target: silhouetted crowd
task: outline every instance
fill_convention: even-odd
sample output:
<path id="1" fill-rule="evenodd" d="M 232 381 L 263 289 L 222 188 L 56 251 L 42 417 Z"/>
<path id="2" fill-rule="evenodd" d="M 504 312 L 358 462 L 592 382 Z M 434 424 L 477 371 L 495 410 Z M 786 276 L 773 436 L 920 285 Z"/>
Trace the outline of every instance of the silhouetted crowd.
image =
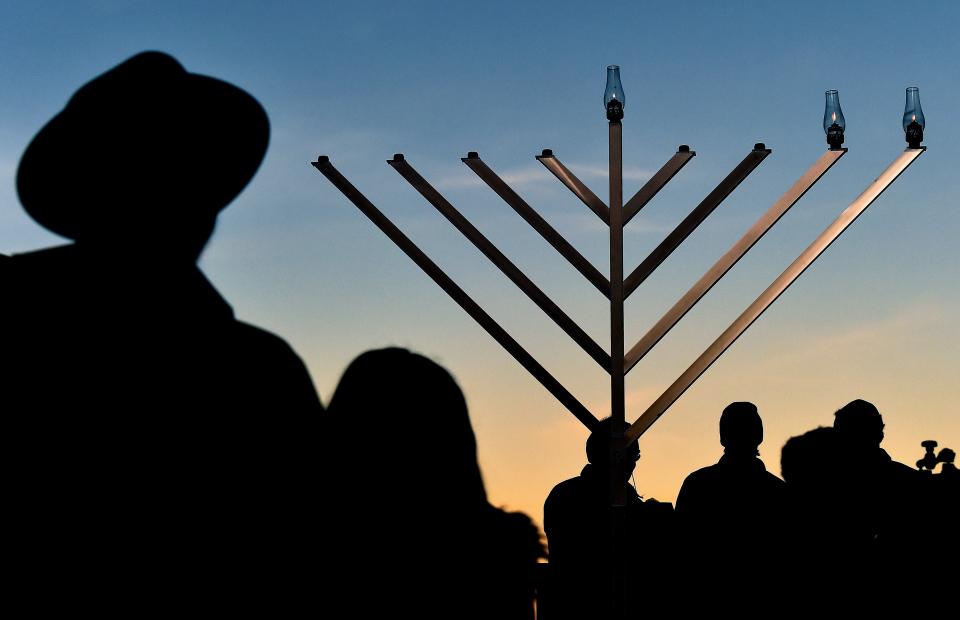
<path id="1" fill-rule="evenodd" d="M 612 617 L 612 601 L 623 599 L 627 618 L 653 611 L 694 614 L 744 611 L 746 598 L 769 601 L 778 608 L 792 600 L 799 608 L 831 601 L 852 614 L 880 611 L 881 605 L 944 601 L 943 583 L 955 583 L 953 564 L 958 552 L 960 481 L 951 450 L 940 451 L 941 472 L 932 474 L 938 459 L 921 459 L 916 470 L 893 460 L 882 447 L 884 423 L 875 405 L 858 399 L 835 411 L 833 427 L 820 427 L 786 441 L 780 458 L 783 480 L 768 472 L 757 451 L 763 439 L 763 425 L 755 404 L 735 401 L 720 415 L 719 434 L 724 453 L 718 462 L 689 474 L 681 486 L 675 508 L 652 499 L 642 501 L 631 485 L 624 507 L 614 507 L 610 490 L 612 470 L 608 459 L 611 419 L 604 420 L 591 434 L 586 447 L 588 464 L 579 476 L 556 485 L 544 506 L 544 527 L 549 544 L 550 573 L 538 603 L 542 618 Z M 613 562 L 625 560 L 626 583 L 620 592 L 611 576 Z M 627 449 L 625 483 L 640 455 L 636 442 Z M 917 568 L 934 556 L 942 561 Z M 787 615 L 770 611 L 758 615 Z"/>
<path id="2" fill-rule="evenodd" d="M 531 619 L 638 617 L 646 613 L 757 609 L 771 595 L 776 609 L 801 608 L 830 589 L 840 597 L 881 603 L 906 584 L 948 573 L 956 561 L 960 480 L 950 450 L 928 451 L 915 469 L 893 461 L 881 446 L 885 428 L 877 407 L 858 399 L 837 410 L 832 427 L 817 428 L 786 442 L 781 455 L 782 480 L 769 473 L 757 453 L 764 436 L 760 414 L 752 403 L 732 403 L 720 415 L 721 460 L 686 477 L 674 506 L 640 496 L 629 480 L 641 453 L 635 441 L 621 454 L 610 450 L 613 420 L 601 420 L 586 441 L 587 464 L 579 475 L 555 485 L 543 507 L 547 546 L 529 517 L 490 505 L 478 463 L 476 442 L 463 394 L 451 374 L 423 356 L 396 347 L 363 353 L 347 367 L 325 411 L 299 356 L 279 337 L 240 320 L 195 264 L 222 210 L 242 191 L 260 165 L 270 136 L 267 116 L 255 98 L 226 82 L 188 72 L 167 54 L 139 54 L 84 85 L 27 146 L 16 176 L 21 204 L 37 222 L 73 243 L 0 259 L 1 407 L 4 420 L 6 555 L 9 606 L 38 615 L 88 611 L 102 616 L 176 614 L 280 616 Z"/>

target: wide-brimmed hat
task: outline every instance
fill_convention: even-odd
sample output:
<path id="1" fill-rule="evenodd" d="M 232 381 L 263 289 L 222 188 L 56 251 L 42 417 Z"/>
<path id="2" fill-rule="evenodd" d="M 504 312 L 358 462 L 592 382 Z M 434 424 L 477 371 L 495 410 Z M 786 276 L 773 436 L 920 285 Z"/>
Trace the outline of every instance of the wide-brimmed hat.
<path id="1" fill-rule="evenodd" d="M 52 232 L 74 239 L 134 231 L 127 228 L 150 228 L 150 222 L 212 216 L 232 201 L 253 177 L 265 154 L 269 138 L 269 121 L 261 105 L 248 92 L 218 79 L 187 72 L 174 58 L 159 52 L 142 52 L 87 83 L 73 95 L 66 107 L 42 128 L 26 149 L 18 168 L 17 187 L 22 205 L 32 218 Z"/>

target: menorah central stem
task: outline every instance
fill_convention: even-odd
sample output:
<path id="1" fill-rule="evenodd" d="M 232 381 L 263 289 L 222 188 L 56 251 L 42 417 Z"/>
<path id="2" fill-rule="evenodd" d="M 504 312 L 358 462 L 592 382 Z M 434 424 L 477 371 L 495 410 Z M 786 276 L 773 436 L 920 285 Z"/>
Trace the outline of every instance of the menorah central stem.
<path id="1" fill-rule="evenodd" d="M 624 465 L 622 455 L 623 423 L 625 419 L 624 384 L 624 327 L 623 240 L 622 169 L 622 126 L 620 121 L 611 121 L 609 125 L 610 255 L 610 279 L 611 293 L 610 297 L 611 335 L 611 409 L 612 425 L 611 450 L 613 454 L 612 498 L 615 506 L 625 506 L 625 486 L 621 472 Z"/>
<path id="2" fill-rule="evenodd" d="M 613 587 L 613 600 L 612 617 L 619 620 L 625 617 L 626 586 L 625 579 L 625 555 L 622 551 L 626 536 L 626 470 L 624 437 L 625 415 L 624 388 L 624 336 L 623 237 L 622 170 L 622 126 L 618 119 L 609 122 L 609 177 L 610 191 L 609 210 L 610 239 L 611 367 L 611 439 L 610 443 L 611 461 L 610 473 L 612 513 L 612 529 L 611 548 Z"/>

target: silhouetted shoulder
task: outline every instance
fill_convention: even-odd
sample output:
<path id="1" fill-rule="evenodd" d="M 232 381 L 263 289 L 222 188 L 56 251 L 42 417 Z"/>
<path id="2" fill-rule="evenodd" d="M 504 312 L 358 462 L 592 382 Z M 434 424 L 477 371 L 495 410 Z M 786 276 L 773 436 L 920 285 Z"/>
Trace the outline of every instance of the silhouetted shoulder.
<path id="1" fill-rule="evenodd" d="M 0 264 L 5 264 L 8 274 L 34 278 L 46 278 L 55 276 L 79 268 L 77 251 L 75 245 L 64 245 L 16 254 L 4 260 L 0 258 Z"/>
<path id="2" fill-rule="evenodd" d="M 538 558 L 545 557 L 545 551 L 539 530 L 526 514 L 518 512 L 509 512 L 493 508 L 488 520 L 490 527 L 490 535 L 498 550 L 502 547 L 506 553 L 505 557 L 512 557 L 523 566 L 529 567 L 529 563 L 535 563 Z"/>
<path id="3" fill-rule="evenodd" d="M 768 471 L 764 471 L 761 477 L 769 486 L 782 489 L 785 489 L 785 483 L 782 479 Z"/>
<path id="4" fill-rule="evenodd" d="M 527 620 L 533 617 L 531 601 L 535 598 L 537 561 L 546 555 L 539 532 L 531 520 L 523 513 L 507 512 L 491 506 L 484 510 L 475 528 L 471 528 L 467 533 L 466 550 L 471 562 L 465 573 L 453 578 L 455 582 L 471 582 L 461 592 L 462 599 L 453 603 L 465 606 L 460 618 L 501 618 L 507 620 Z M 451 585 L 452 590 L 460 589 L 461 585 Z"/>
<path id="5" fill-rule="evenodd" d="M 656 499 L 651 498 L 637 503 L 646 519 L 664 519 L 671 520 L 674 513 L 674 507 L 672 503 L 660 501 Z"/>
<path id="6" fill-rule="evenodd" d="M 677 509 L 681 511 L 689 507 L 693 501 L 699 500 L 701 494 L 708 490 L 712 490 L 712 488 L 722 477 L 720 466 L 715 464 L 701 468 L 693 472 L 686 477 L 683 482 L 677 498 Z"/>
<path id="7" fill-rule="evenodd" d="M 563 481 L 554 486 L 547 498 L 545 504 L 552 505 L 561 502 L 569 501 L 584 492 L 585 482 L 579 477 L 575 477 L 570 479 Z"/>
<path id="8" fill-rule="evenodd" d="M 689 474 L 684 481 L 683 486 L 700 484 L 704 482 L 716 480 L 715 479 L 719 476 L 718 467 L 717 465 L 711 465 L 699 469 Z"/>
<path id="9" fill-rule="evenodd" d="M 903 463 L 890 459 L 888 466 L 889 473 L 894 476 L 905 481 L 918 482 L 921 480 L 921 472 Z"/>
<path id="10" fill-rule="evenodd" d="M 265 381 L 276 389 L 278 402 L 285 402 L 294 409 L 313 410 L 322 410 L 313 382 L 303 361 L 284 339 L 270 332 L 247 323 L 237 321 L 234 330 L 236 334 L 235 344 L 247 368 L 256 372 L 260 381 Z"/>
<path id="11" fill-rule="evenodd" d="M 236 325 L 237 337 L 245 339 L 245 345 L 274 356 L 278 359 L 284 359 L 288 361 L 295 361 L 301 368 L 303 364 L 299 357 L 283 338 L 266 330 L 245 322 L 237 321 Z"/>

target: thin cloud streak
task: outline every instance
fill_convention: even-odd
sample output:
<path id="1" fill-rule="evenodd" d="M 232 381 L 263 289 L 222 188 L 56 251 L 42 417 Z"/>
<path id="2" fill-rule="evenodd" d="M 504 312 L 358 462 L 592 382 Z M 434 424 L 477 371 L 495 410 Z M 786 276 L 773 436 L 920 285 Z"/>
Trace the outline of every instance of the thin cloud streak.
<path id="1" fill-rule="evenodd" d="M 604 166 L 571 164 L 567 167 L 582 179 L 585 178 L 597 178 L 608 179 L 608 168 Z M 642 168 L 632 167 L 625 167 L 622 171 L 622 176 L 623 180 L 638 181 L 644 182 L 653 176 L 653 172 Z"/>
<path id="2" fill-rule="evenodd" d="M 942 305 L 932 301 L 915 304 L 895 315 L 873 320 L 856 326 L 814 336 L 806 340 L 805 346 L 781 353 L 758 361 L 758 366 L 765 371 L 769 371 L 776 367 L 793 366 L 799 363 L 834 359 L 853 349 L 905 337 L 910 338 L 920 327 L 928 327 L 941 321 L 946 314 Z"/>
<path id="3" fill-rule="evenodd" d="M 609 227 L 592 213 L 583 213 L 579 214 L 559 216 L 560 220 L 567 220 L 568 228 L 579 232 L 596 233 L 609 233 Z M 653 223 L 643 219 L 637 218 L 623 229 L 625 235 L 665 234 L 671 230 L 668 225 Z"/>
<path id="4" fill-rule="evenodd" d="M 503 172 L 494 171 L 508 184 L 515 189 L 525 187 L 557 182 L 552 175 L 546 169 L 539 166 L 528 166 Z M 484 186 L 483 181 L 476 176 L 465 174 L 445 177 L 437 181 L 437 186 L 452 189 Z M 606 167 L 593 165 L 572 164 L 567 167 L 582 180 L 608 179 L 608 171 Z M 653 172 L 640 168 L 623 168 L 623 179 L 627 181 L 637 181 L 644 182 L 652 176 Z"/>
<path id="5" fill-rule="evenodd" d="M 540 184 L 549 181 L 552 177 L 545 169 L 532 167 L 521 168 L 498 174 L 501 179 L 512 187 L 516 188 Z M 466 171 L 461 175 L 445 177 L 439 180 L 436 185 L 440 187 L 454 189 L 476 187 L 484 187 L 485 183 L 478 177 L 471 172 Z"/>

